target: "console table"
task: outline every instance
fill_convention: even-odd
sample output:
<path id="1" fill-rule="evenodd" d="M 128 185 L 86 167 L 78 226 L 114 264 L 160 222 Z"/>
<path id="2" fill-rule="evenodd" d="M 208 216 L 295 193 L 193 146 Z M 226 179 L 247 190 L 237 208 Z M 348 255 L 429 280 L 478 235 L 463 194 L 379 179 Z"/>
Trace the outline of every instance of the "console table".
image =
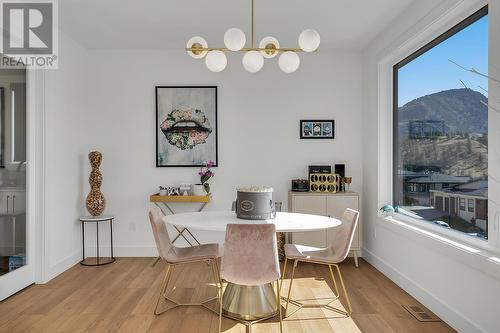
<path id="1" fill-rule="evenodd" d="M 200 213 L 211 200 L 211 195 L 201 196 L 191 196 L 187 195 L 169 196 L 155 194 L 150 196 L 150 202 L 154 203 L 161 210 L 164 215 L 167 215 L 164 209 L 165 207 L 172 215 L 176 214 L 170 205 L 173 203 L 200 203 L 202 204 L 198 210 Z M 187 243 L 191 246 L 196 245 L 200 245 L 200 242 L 196 238 L 190 231 L 187 227 L 180 229 L 176 226 L 174 226 L 178 233 L 172 241 L 173 245 L 181 235 Z M 193 244 L 184 234 L 184 232 L 187 232 L 197 244 Z"/>

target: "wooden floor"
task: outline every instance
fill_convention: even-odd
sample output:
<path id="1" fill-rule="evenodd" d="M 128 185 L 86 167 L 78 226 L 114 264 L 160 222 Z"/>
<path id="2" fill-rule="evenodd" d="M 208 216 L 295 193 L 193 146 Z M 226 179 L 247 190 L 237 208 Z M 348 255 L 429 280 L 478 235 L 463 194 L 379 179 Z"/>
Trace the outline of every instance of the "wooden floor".
<path id="1" fill-rule="evenodd" d="M 78 264 L 45 285 L 33 285 L 0 303 L 0 332 L 172 332 L 176 333 L 207 332 L 218 332 L 218 316 L 202 307 L 178 307 L 159 316 L 154 316 L 153 311 L 163 276 L 165 265 L 161 262 L 153 268 L 151 258 L 120 258 L 113 264 L 100 267 L 85 267 Z M 349 260 L 341 266 L 354 311 L 351 318 L 344 318 L 328 310 L 304 309 L 284 320 L 284 332 L 296 333 L 341 332 L 401 332 L 428 333 L 453 332 L 451 328 L 442 322 L 424 323 L 418 322 L 403 308 L 401 304 L 420 304 L 365 261 L 361 260 L 358 269 Z M 174 288 L 173 296 L 186 301 L 201 298 L 215 292 L 213 280 L 208 281 L 210 268 L 202 263 L 180 269 L 172 276 Z M 299 264 L 291 298 L 299 299 L 332 296 L 327 268 L 308 264 Z M 279 332 L 279 323 L 274 319 L 253 325 L 252 332 Z M 244 326 L 229 319 L 223 319 L 223 332 L 245 332 Z M 285 295 L 287 282 L 281 294 Z"/>

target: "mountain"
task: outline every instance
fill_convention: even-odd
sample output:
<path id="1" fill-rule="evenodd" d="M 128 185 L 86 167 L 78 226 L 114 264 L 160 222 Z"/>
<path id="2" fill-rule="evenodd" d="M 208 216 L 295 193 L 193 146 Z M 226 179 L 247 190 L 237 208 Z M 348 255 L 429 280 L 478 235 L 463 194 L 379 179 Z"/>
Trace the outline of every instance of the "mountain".
<path id="1" fill-rule="evenodd" d="M 488 107 L 481 102 L 487 103 L 488 99 L 482 94 L 467 87 L 462 89 L 454 89 L 443 91 L 418 98 L 410 102 L 399 108 L 398 117 L 400 129 L 400 133 L 408 133 L 408 125 L 410 120 L 431 120 L 444 121 L 446 133 L 454 133 L 458 132 L 465 133 L 474 133 L 478 134 L 487 133 Z"/>

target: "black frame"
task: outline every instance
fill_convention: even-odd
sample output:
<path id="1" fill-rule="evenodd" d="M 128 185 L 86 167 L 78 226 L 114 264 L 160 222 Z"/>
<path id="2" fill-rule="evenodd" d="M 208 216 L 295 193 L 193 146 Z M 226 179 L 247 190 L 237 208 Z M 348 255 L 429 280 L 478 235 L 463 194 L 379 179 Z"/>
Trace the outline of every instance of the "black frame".
<path id="1" fill-rule="evenodd" d="M 326 120 L 320 120 L 314 119 L 316 120 L 300 120 L 299 128 L 300 138 L 301 139 L 335 139 L 335 120 L 330 119 Z M 328 122 L 332 124 L 332 136 L 304 136 L 303 133 L 302 129 L 303 127 L 303 123 L 307 123 L 308 122 L 319 122 L 323 123 L 324 122 Z"/>
<path id="2" fill-rule="evenodd" d="M 393 66 L 393 199 L 393 205 L 397 206 L 399 204 L 396 200 L 395 194 L 398 193 L 398 184 L 397 180 L 398 174 L 397 175 L 399 157 L 398 142 L 399 123 L 398 120 L 398 70 L 425 53 L 466 28 L 485 16 L 488 15 L 488 4 L 482 8 L 434 39 L 430 42 L 416 51 Z"/>
<path id="3" fill-rule="evenodd" d="M 155 86 L 155 129 L 156 143 L 155 141 L 156 148 L 155 161 L 156 167 L 202 167 L 202 165 L 158 165 L 158 130 L 157 128 L 158 124 L 158 89 L 165 88 L 215 88 L 215 140 L 216 152 L 215 163 L 214 167 L 218 167 L 218 86 L 201 86 L 187 85 L 179 86 L 161 85 L 159 86 Z"/>

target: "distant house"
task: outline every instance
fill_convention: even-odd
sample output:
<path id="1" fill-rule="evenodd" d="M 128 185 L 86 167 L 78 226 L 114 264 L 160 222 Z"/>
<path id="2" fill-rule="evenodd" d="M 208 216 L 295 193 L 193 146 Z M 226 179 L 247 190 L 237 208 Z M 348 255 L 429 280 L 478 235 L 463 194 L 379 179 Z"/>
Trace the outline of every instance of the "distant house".
<path id="1" fill-rule="evenodd" d="M 437 120 L 410 120 L 409 123 L 409 135 L 411 139 L 434 139 L 440 136 L 445 135 L 445 122 Z"/>
<path id="2" fill-rule="evenodd" d="M 437 190 L 430 190 L 430 203 L 435 209 L 443 211 L 452 216 L 458 216 L 464 220 L 479 227 L 485 231 L 487 227 L 488 211 L 488 184 L 487 180 L 477 180 L 453 187 L 453 188 Z"/>
<path id="3" fill-rule="evenodd" d="M 453 176 L 436 173 L 431 173 L 423 176 L 412 177 L 405 180 L 405 192 L 407 197 L 415 203 L 426 206 L 432 205 L 430 201 L 429 193 L 434 190 L 444 190 L 468 183 L 472 180 L 467 176 Z"/>

